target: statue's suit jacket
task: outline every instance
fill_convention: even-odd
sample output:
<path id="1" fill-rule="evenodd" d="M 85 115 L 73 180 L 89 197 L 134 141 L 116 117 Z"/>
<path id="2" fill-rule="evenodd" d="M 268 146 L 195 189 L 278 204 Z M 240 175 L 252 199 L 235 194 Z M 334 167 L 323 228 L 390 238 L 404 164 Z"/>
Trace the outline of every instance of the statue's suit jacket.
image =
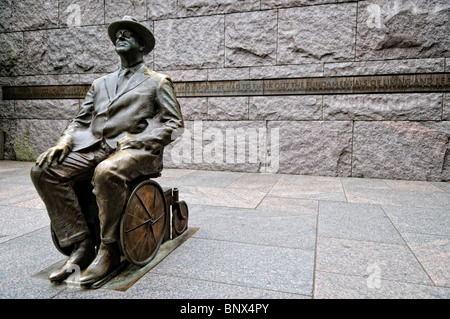
<path id="1" fill-rule="evenodd" d="M 184 126 L 180 107 L 177 101 L 172 81 L 168 76 L 150 70 L 143 64 L 129 80 L 125 88 L 120 92 L 116 92 L 116 87 L 119 71 L 109 74 L 94 81 L 87 94 L 84 102 L 78 114 L 69 125 L 63 134 L 71 136 L 71 151 L 80 151 L 97 143 L 103 139 L 112 149 L 116 149 L 121 138 L 138 140 L 142 148 L 161 155 L 162 162 L 162 149 L 180 134 L 180 130 Z"/>

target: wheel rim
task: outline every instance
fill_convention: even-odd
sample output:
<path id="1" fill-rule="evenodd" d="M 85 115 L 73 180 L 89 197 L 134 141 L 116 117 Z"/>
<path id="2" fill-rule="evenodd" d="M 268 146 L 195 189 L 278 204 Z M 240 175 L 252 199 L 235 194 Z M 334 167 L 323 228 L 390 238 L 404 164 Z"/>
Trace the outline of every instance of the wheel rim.
<path id="1" fill-rule="evenodd" d="M 173 209 L 172 224 L 172 233 L 174 237 L 176 237 L 180 235 L 187 229 L 188 215 L 188 209 L 187 204 L 183 201 L 181 201 L 176 204 L 176 209 Z"/>
<path id="2" fill-rule="evenodd" d="M 167 207 L 163 191 L 157 183 L 150 180 L 146 180 L 135 187 L 128 200 L 121 222 L 121 242 L 122 250 L 126 258 L 133 264 L 142 266 L 150 262 L 156 254 L 163 240 L 167 216 Z"/>

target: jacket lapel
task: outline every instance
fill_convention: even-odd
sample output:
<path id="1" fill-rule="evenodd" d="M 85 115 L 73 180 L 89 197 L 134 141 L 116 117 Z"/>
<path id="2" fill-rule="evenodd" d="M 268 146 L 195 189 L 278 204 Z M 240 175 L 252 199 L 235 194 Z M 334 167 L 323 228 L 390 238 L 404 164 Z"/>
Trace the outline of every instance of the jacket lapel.
<path id="1" fill-rule="evenodd" d="M 117 96 L 115 93 L 115 86 L 117 82 L 118 75 L 119 71 L 115 72 L 115 76 L 111 76 L 111 79 L 116 79 L 113 81 L 114 80 L 109 81 L 108 86 L 109 87 L 108 92 L 112 92 L 110 91 L 111 89 L 114 93 L 109 97 L 113 96 L 115 98 L 111 99 L 110 97 L 110 101 L 109 105 L 110 105 L 124 94 L 129 91 L 133 89 L 149 78 L 149 72 L 148 68 L 144 65 L 142 65 L 134 74 L 127 83 L 123 90 L 121 92 L 117 92 Z"/>
<path id="2" fill-rule="evenodd" d="M 118 80 L 119 70 L 117 70 L 106 77 L 104 81 L 106 91 L 110 102 L 116 97 L 116 93 L 115 91 L 116 85 Z"/>
<path id="3" fill-rule="evenodd" d="M 145 73 L 146 68 L 145 65 L 142 65 L 135 73 L 130 79 L 125 87 L 122 92 L 118 93 L 118 95 L 121 95 L 133 89 L 144 81 L 148 78 Z"/>

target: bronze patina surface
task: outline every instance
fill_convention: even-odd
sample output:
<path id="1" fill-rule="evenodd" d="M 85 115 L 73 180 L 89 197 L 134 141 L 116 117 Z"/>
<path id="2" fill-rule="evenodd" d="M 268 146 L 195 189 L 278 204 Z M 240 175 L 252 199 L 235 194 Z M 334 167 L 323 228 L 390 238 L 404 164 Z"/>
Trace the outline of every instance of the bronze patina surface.
<path id="1" fill-rule="evenodd" d="M 5 98 L 76 98 L 86 96 L 77 116 L 72 120 L 56 144 L 40 155 L 31 171 L 31 179 L 47 210 L 51 224 L 52 237 L 58 249 L 70 257 L 49 274 L 49 279 L 54 282 L 61 282 L 68 278 L 74 269 L 83 270 L 78 279 L 81 286 L 90 287 L 103 280 L 120 267 L 122 255 L 132 264 L 142 266 L 152 260 L 166 236 L 168 207 L 165 194 L 159 184 L 149 179 L 159 177 L 162 169 L 164 147 L 173 141 L 179 135 L 184 123 L 171 78 L 166 75 L 151 70 L 144 64 L 144 56 L 154 49 L 155 42 L 152 32 L 135 18 L 126 15 L 122 20 L 111 23 L 108 28 L 108 34 L 121 61 L 121 66 L 117 71 L 95 80 L 91 86 L 47 86 L 20 88 L 5 88 Z"/>

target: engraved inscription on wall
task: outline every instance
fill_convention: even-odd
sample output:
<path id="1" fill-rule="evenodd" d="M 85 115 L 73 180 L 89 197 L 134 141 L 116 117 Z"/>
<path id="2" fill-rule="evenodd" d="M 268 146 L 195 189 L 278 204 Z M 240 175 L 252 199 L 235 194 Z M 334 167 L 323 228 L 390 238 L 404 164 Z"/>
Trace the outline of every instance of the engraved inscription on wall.
<path id="1" fill-rule="evenodd" d="M 380 75 L 333 77 L 299 78 L 250 80 L 220 81 L 174 82 L 175 90 L 178 97 L 205 97 L 238 96 L 287 95 L 330 94 L 351 94 L 384 93 L 445 92 L 450 92 L 450 73 L 435 73 L 431 74 Z M 71 99 L 84 98 L 90 85 L 56 85 L 52 86 L 3 86 L 3 100 L 31 99 Z"/>
<path id="2" fill-rule="evenodd" d="M 341 94 L 364 93 L 384 93 L 407 92 L 447 91 L 450 89 L 450 74 L 442 73 L 444 74 L 424 74 L 402 75 L 372 76 L 339 77 L 317 78 L 284 79 L 268 81 L 264 83 L 264 95 L 301 94 Z"/>
<path id="3" fill-rule="evenodd" d="M 3 87 L 3 100 L 16 100 L 39 99 L 77 99 L 85 97 L 89 89 L 90 85 L 54 85 L 50 86 L 7 86 Z"/>

